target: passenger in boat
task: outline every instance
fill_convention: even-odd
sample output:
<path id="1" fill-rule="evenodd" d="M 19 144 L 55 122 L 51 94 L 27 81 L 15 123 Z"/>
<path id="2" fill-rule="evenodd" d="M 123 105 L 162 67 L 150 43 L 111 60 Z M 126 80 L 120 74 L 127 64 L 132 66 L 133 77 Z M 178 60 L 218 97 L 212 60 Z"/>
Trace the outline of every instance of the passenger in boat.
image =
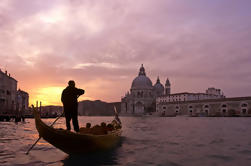
<path id="1" fill-rule="evenodd" d="M 102 126 L 96 125 L 92 128 L 92 132 L 91 130 L 92 134 L 97 135 L 102 135 L 107 134 L 107 130 Z"/>
<path id="2" fill-rule="evenodd" d="M 112 131 L 114 128 L 112 124 L 107 124 L 104 122 L 102 122 L 101 125 L 101 127 L 107 131 Z"/>
<path id="3" fill-rule="evenodd" d="M 107 130 L 110 131 L 114 130 L 114 128 L 112 124 L 108 124 L 107 126 Z"/>
<path id="4" fill-rule="evenodd" d="M 86 128 L 91 128 L 91 123 L 86 123 Z"/>
<path id="5" fill-rule="evenodd" d="M 82 89 L 79 89 L 75 87 L 75 82 L 72 80 L 71 79 L 68 83 L 68 86 L 63 90 L 61 98 L 62 104 L 63 102 L 65 116 L 66 120 L 66 124 L 67 130 L 71 130 L 71 127 L 70 122 L 72 118 L 73 127 L 74 125 L 74 130 L 77 132 L 79 132 L 78 115 L 78 102 L 77 100 L 79 96 L 85 93 L 86 92 Z"/>
<path id="6" fill-rule="evenodd" d="M 118 122 L 117 120 L 113 120 L 112 123 L 111 123 L 114 129 L 119 129 L 123 126 L 121 126 L 121 122 L 120 121 Z"/>
<path id="7" fill-rule="evenodd" d="M 101 127 L 106 128 L 106 124 L 107 123 L 103 122 L 101 123 Z"/>
<path id="8" fill-rule="evenodd" d="M 92 123 L 86 123 L 86 127 L 81 127 L 80 129 L 80 133 L 88 134 L 92 133 L 91 124 Z"/>

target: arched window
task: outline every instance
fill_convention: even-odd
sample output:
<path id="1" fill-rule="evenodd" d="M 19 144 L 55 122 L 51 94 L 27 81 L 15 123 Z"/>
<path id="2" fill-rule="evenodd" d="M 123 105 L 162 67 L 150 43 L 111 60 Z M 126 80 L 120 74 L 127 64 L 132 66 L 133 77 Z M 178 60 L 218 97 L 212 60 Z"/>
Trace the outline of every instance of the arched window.
<path id="1" fill-rule="evenodd" d="M 223 103 L 222 108 L 226 108 L 227 106 L 228 105 L 224 104 Z"/>
<path id="2" fill-rule="evenodd" d="M 247 105 L 248 104 L 244 103 L 240 106 L 243 107 L 247 107 Z"/>
<path id="3" fill-rule="evenodd" d="M 189 107 L 190 109 L 194 107 L 192 106 L 191 104 Z"/>
<path id="4" fill-rule="evenodd" d="M 208 105 L 204 105 L 204 108 L 209 108 L 209 106 Z"/>
<path id="5" fill-rule="evenodd" d="M 246 109 L 242 109 L 242 113 L 245 114 L 247 113 L 247 110 Z"/>
<path id="6" fill-rule="evenodd" d="M 137 97 L 140 97 L 140 92 L 137 92 Z"/>
<path id="7" fill-rule="evenodd" d="M 164 109 L 166 109 L 166 106 L 161 107 Z"/>
<path id="8" fill-rule="evenodd" d="M 176 109 L 179 109 L 179 106 L 176 106 Z"/>

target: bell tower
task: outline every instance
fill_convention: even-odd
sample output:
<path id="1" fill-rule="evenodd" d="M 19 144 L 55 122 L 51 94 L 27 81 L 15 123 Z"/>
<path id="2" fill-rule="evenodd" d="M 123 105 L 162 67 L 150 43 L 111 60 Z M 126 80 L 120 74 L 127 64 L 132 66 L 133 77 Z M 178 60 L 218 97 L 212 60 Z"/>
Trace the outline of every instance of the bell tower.
<path id="1" fill-rule="evenodd" d="M 165 95 L 170 95 L 171 93 L 171 85 L 169 79 L 167 78 L 165 85 Z"/>

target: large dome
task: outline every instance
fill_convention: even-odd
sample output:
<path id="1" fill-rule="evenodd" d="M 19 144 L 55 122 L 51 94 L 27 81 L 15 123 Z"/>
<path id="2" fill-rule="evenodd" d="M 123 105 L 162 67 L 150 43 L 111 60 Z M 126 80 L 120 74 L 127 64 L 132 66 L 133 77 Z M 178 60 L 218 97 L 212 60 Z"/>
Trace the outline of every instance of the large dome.
<path id="1" fill-rule="evenodd" d="M 131 88 L 134 89 L 151 89 L 152 87 L 152 83 L 150 79 L 148 77 L 144 76 L 139 76 L 137 77 L 133 80 Z"/>
<path id="2" fill-rule="evenodd" d="M 131 89 L 151 89 L 153 88 L 152 83 L 152 81 L 146 76 L 144 67 L 142 66 L 144 65 L 142 65 L 139 72 L 139 75 L 133 80 L 132 84 Z"/>

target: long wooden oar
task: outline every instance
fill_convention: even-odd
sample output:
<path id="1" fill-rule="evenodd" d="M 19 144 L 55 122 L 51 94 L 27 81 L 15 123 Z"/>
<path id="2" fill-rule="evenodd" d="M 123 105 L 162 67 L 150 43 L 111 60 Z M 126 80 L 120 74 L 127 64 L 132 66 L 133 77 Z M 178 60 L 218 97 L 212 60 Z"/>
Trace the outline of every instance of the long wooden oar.
<path id="1" fill-rule="evenodd" d="M 29 153 L 37 143 L 42 137 L 39 136 L 39 137 L 34 144 L 30 147 L 26 153 L 27 156 Z M 55 124 L 57 120 L 61 118 L 64 113 L 64 112 L 58 117 L 57 118 L 50 126 L 51 127 Z M 34 108 L 34 106 L 32 105 L 33 110 Z"/>

